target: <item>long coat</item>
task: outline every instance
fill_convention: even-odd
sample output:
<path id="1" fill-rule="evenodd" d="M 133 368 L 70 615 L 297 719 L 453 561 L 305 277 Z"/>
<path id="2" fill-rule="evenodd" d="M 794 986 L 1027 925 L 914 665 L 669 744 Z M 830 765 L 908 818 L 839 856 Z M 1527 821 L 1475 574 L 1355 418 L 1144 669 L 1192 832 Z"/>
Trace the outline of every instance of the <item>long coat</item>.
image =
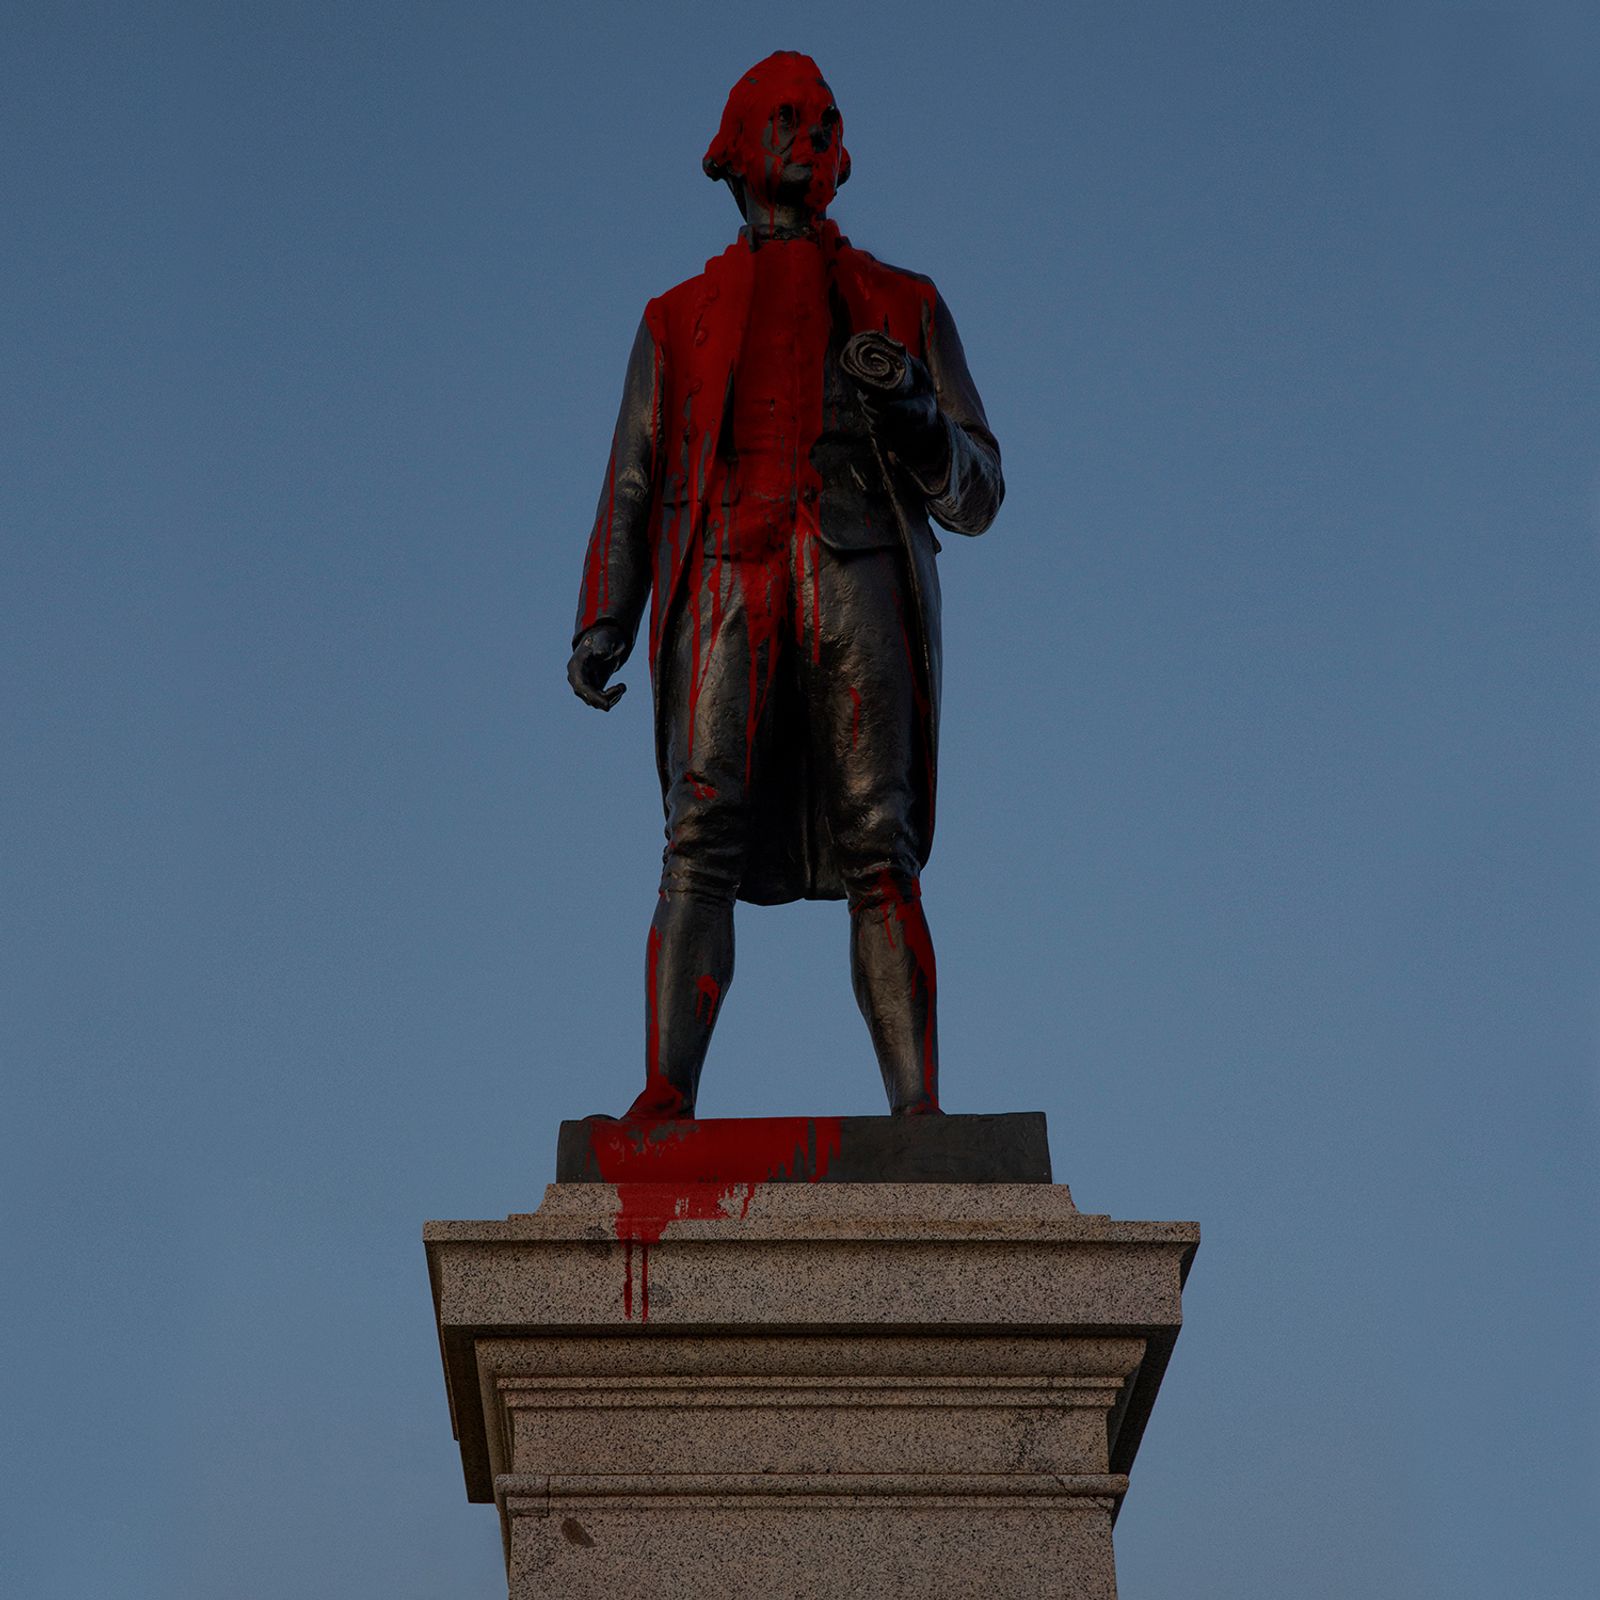
<path id="1" fill-rule="evenodd" d="M 950 531 L 976 536 L 990 526 L 1004 495 L 1000 458 L 951 316 L 931 282 L 854 249 L 830 221 L 821 231 L 835 321 L 826 381 L 839 402 L 848 446 L 840 459 L 816 463 L 822 480 L 818 509 L 819 538 L 834 551 L 897 547 L 903 552 L 910 636 L 923 730 L 916 783 L 918 859 L 925 863 L 933 838 L 941 665 L 938 543 L 928 518 Z M 712 561 L 733 482 L 719 448 L 751 302 L 754 245 L 745 234 L 695 276 L 648 303 L 632 348 L 606 476 L 585 560 L 575 639 L 598 622 L 614 623 L 632 643 L 650 602 L 649 644 L 658 764 L 665 799 L 670 712 L 683 687 L 669 682 L 662 646 Z M 849 385 L 837 374 L 837 353 L 850 334 L 871 329 L 889 333 L 928 366 L 950 445 L 948 479 L 927 485 L 875 447 Z M 790 770 L 766 772 L 741 898 L 766 903 L 801 898 L 838 898 L 844 893 L 798 749 L 805 741 L 779 741 L 778 754 Z"/>

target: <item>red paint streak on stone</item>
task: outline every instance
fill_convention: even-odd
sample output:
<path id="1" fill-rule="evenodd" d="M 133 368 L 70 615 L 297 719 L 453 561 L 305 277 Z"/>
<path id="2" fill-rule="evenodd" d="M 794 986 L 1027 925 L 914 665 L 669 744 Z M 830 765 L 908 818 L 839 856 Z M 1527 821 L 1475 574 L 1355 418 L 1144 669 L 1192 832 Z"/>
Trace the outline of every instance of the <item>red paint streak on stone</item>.
<path id="1" fill-rule="evenodd" d="M 820 1181 L 840 1148 L 842 1119 L 790 1117 L 754 1119 L 717 1119 L 695 1122 L 636 1119 L 590 1123 L 590 1146 L 602 1181 L 616 1185 L 618 1207 L 613 1226 L 623 1246 L 627 1278 L 623 1292 L 623 1315 L 631 1321 L 634 1307 L 633 1277 L 634 1245 L 640 1246 L 640 1322 L 649 1320 L 649 1249 L 674 1221 L 719 1219 L 746 1214 L 760 1184 L 783 1177 Z"/>

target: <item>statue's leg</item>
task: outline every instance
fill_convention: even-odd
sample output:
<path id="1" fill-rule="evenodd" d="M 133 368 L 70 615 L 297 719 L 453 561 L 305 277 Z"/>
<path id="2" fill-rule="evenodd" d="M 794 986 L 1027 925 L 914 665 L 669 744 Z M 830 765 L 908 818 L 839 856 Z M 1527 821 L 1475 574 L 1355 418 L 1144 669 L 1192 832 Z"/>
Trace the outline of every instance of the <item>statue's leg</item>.
<path id="1" fill-rule="evenodd" d="M 646 1086 L 630 1108 L 629 1117 L 693 1117 L 700 1076 L 720 1004 L 733 979 L 735 883 L 669 854 L 648 936 L 646 968 Z"/>
<path id="2" fill-rule="evenodd" d="M 708 556 L 694 574 L 699 616 L 686 604 L 663 651 L 667 671 L 662 686 L 668 725 L 667 839 L 657 902 L 648 937 L 646 968 L 646 1086 L 627 1113 L 631 1117 L 693 1117 L 699 1080 L 720 1006 L 732 981 L 734 964 L 734 904 L 747 856 L 749 821 L 749 743 L 776 660 L 777 641 L 748 626 L 746 583 L 765 580 L 739 563 Z"/>
<path id="3" fill-rule="evenodd" d="M 837 555 L 818 544 L 803 581 L 816 584 L 815 603 L 796 613 L 810 618 L 809 635 L 798 644 L 812 735 L 811 754 L 850 908 L 850 951 L 853 988 L 874 1046 L 893 1114 L 918 1114 L 938 1111 L 938 1056 L 935 954 L 921 900 L 914 816 L 921 720 L 909 638 L 902 620 L 910 610 L 902 585 L 899 553 L 888 549 Z"/>
<path id="4" fill-rule="evenodd" d="M 850 886 L 852 985 L 874 1045 L 892 1113 L 898 1116 L 938 1112 L 938 1056 L 935 954 L 923 911 L 918 880 L 884 871 L 874 887 Z"/>

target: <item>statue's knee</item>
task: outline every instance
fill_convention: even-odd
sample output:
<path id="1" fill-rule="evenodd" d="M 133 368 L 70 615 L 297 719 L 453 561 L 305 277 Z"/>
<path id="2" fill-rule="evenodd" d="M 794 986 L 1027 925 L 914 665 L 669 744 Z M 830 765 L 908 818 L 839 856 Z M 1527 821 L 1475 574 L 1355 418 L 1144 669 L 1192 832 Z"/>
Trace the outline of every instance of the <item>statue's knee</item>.
<path id="1" fill-rule="evenodd" d="M 919 868 L 913 834 L 905 806 L 886 800 L 862 809 L 849 818 L 845 827 L 835 829 L 835 847 L 848 898 L 853 904 L 882 896 L 890 886 L 908 897 L 915 894 Z"/>
<path id="2" fill-rule="evenodd" d="M 663 899 L 674 902 L 694 901 L 731 906 L 736 899 L 741 879 L 739 871 L 731 871 L 715 862 L 706 863 L 668 854 L 664 861 L 658 893 Z"/>
<path id="3" fill-rule="evenodd" d="M 666 846 L 663 855 L 662 888 L 717 898 L 733 898 L 740 883 L 748 846 L 747 809 L 740 803 L 723 798 L 711 785 L 687 778 L 674 785 L 669 812 Z"/>

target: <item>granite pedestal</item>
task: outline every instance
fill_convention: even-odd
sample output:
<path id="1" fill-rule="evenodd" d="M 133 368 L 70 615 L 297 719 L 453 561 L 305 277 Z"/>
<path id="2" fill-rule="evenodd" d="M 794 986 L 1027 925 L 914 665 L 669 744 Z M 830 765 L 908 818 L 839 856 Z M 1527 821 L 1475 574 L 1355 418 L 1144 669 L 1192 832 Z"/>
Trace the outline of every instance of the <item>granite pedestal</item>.
<path id="1" fill-rule="evenodd" d="M 759 1177 L 628 1180 L 657 1157 L 644 1150 L 622 1180 L 553 1183 L 537 1211 L 500 1221 L 431 1223 L 424 1229 L 452 1414 L 470 1497 L 500 1511 L 512 1600 L 825 1597 L 1113 1600 L 1112 1524 L 1180 1322 L 1180 1289 L 1199 1236 L 1193 1223 L 1121 1222 L 1077 1211 L 1065 1186 L 1044 1182 L 828 1181 L 816 1158 L 838 1130 L 798 1127 L 755 1137 L 797 1142 L 795 1159 Z M 689 1150 L 688 1169 L 702 1173 L 717 1160 Z"/>

